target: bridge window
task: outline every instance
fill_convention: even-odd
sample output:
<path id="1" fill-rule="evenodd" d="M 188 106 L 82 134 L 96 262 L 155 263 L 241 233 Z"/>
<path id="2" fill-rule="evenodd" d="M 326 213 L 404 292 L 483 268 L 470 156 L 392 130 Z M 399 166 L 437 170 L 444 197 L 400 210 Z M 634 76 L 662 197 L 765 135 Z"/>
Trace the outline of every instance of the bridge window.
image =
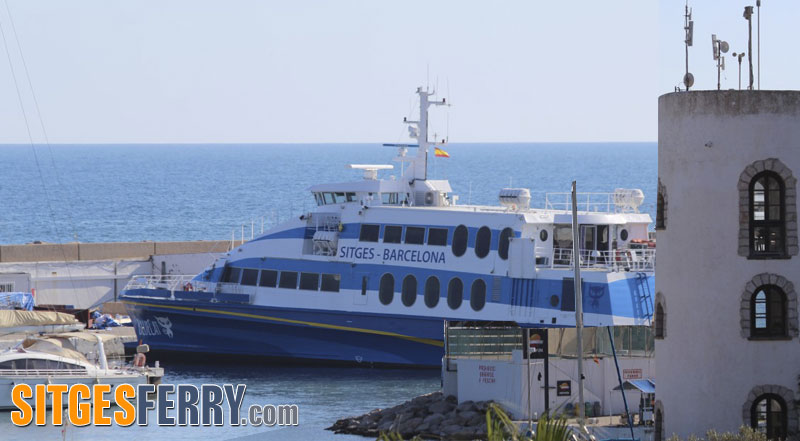
<path id="1" fill-rule="evenodd" d="M 314 291 L 318 290 L 319 284 L 319 273 L 309 273 L 303 272 L 300 276 L 300 290 L 310 290 Z"/>
<path id="2" fill-rule="evenodd" d="M 425 228 L 421 227 L 406 227 L 405 240 L 405 244 L 424 244 Z"/>
<path id="3" fill-rule="evenodd" d="M 473 283 L 471 288 L 470 297 L 470 304 L 473 310 L 478 311 L 482 310 L 485 305 L 486 301 L 486 289 L 487 287 L 485 281 L 482 279 L 476 279 Z"/>
<path id="4" fill-rule="evenodd" d="M 751 408 L 751 427 L 757 431 L 764 433 L 768 440 L 782 440 L 787 438 L 788 415 L 786 403 L 779 395 L 768 393 L 757 397 Z"/>
<path id="5" fill-rule="evenodd" d="M 444 228 L 429 228 L 428 233 L 428 239 L 427 244 L 430 245 L 442 246 L 446 246 L 447 240 L 448 230 Z"/>
<path id="6" fill-rule="evenodd" d="M 288 271 L 281 271 L 280 274 L 279 288 L 295 289 L 297 288 L 298 276 L 298 272 Z"/>
<path id="7" fill-rule="evenodd" d="M 786 321 L 786 295 L 780 288 L 774 285 L 766 285 L 757 288 L 751 299 L 751 306 L 750 310 L 751 322 L 751 337 L 756 338 L 782 338 L 787 336 Z"/>
<path id="8" fill-rule="evenodd" d="M 415 303 L 417 295 L 417 282 L 416 278 L 412 275 L 408 275 L 403 279 L 402 290 L 402 294 L 401 299 L 403 304 L 408 307 L 412 306 Z"/>
<path id="9" fill-rule="evenodd" d="M 786 253 L 784 239 L 785 228 L 784 217 L 784 182 L 775 172 L 767 171 L 755 175 L 750 184 L 750 257 L 784 257 Z"/>
<path id="10" fill-rule="evenodd" d="M 427 278 L 425 285 L 424 299 L 427 307 L 432 308 L 436 307 L 438 304 L 440 296 L 440 284 L 439 279 L 435 276 L 431 276 Z"/>
<path id="11" fill-rule="evenodd" d="M 448 288 L 447 301 L 450 308 L 454 310 L 458 309 L 461 305 L 463 300 L 463 282 L 458 278 L 454 278 L 449 281 Z"/>
<path id="12" fill-rule="evenodd" d="M 245 269 L 242 271 L 242 275 L 241 284 L 243 285 L 252 286 L 256 286 L 257 282 L 258 274 L 258 269 Z"/>
<path id="13" fill-rule="evenodd" d="M 321 283 L 321 291 L 328 292 L 340 292 L 340 282 L 341 276 L 338 274 L 322 274 Z"/>
<path id="14" fill-rule="evenodd" d="M 355 202 L 356 200 L 356 193 L 354 192 L 347 192 L 346 195 L 346 201 L 349 202 Z"/>
<path id="15" fill-rule="evenodd" d="M 323 200 L 324 204 L 334 204 L 335 202 L 334 194 L 330 192 L 324 192 L 326 193 L 321 193 Z"/>
<path id="16" fill-rule="evenodd" d="M 394 278 L 392 274 L 386 273 L 381 277 L 379 287 L 379 298 L 380 302 L 384 305 L 388 305 L 392 302 L 394 294 Z"/>
<path id="17" fill-rule="evenodd" d="M 241 269 L 234 267 L 226 267 L 224 272 L 222 281 L 229 283 L 238 283 L 240 278 Z"/>
<path id="18" fill-rule="evenodd" d="M 396 193 L 381 193 L 381 200 L 383 205 L 398 205 L 399 203 L 399 194 L 395 192 Z"/>
<path id="19" fill-rule="evenodd" d="M 259 282 L 259 286 L 264 287 L 276 287 L 277 282 L 278 272 L 274 270 L 261 270 L 261 276 Z"/>
<path id="20" fill-rule="evenodd" d="M 491 231 L 488 227 L 484 226 L 478 230 L 476 238 L 475 251 L 476 256 L 480 258 L 485 258 L 488 254 L 490 249 L 491 239 Z"/>
<path id="21" fill-rule="evenodd" d="M 466 251 L 468 244 L 468 237 L 469 233 L 467 227 L 463 225 L 459 225 L 459 226 L 455 228 L 453 237 L 452 246 L 452 252 L 454 256 L 459 257 L 463 255 Z"/>
<path id="22" fill-rule="evenodd" d="M 345 193 L 343 192 L 335 192 L 334 195 L 335 202 L 338 204 L 345 203 L 346 201 Z"/>
<path id="23" fill-rule="evenodd" d="M 508 254 L 510 241 L 513 236 L 513 229 L 507 227 L 502 230 L 499 237 L 498 248 L 498 253 L 499 257 L 503 260 L 508 260 Z"/>
<path id="24" fill-rule="evenodd" d="M 359 241 L 368 242 L 378 242 L 379 236 L 380 226 L 375 224 L 362 224 L 360 230 Z"/>
<path id="25" fill-rule="evenodd" d="M 387 225 L 384 229 L 384 233 L 383 242 L 386 243 L 397 243 L 397 244 L 401 243 L 402 235 L 402 226 Z"/>

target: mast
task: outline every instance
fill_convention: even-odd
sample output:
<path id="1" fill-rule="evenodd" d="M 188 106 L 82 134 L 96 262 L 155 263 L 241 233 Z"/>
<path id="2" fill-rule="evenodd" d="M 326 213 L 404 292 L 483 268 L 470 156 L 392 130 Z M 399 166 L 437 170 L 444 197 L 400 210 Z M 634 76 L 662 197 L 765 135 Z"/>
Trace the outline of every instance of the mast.
<path id="1" fill-rule="evenodd" d="M 429 98 L 435 95 L 435 91 L 429 92 L 427 88 L 418 87 L 416 92 L 419 96 L 419 121 L 404 120 L 405 124 L 410 124 L 409 129 L 409 133 L 410 137 L 417 140 L 418 144 L 417 156 L 410 167 L 406 171 L 404 176 L 410 181 L 427 179 L 427 161 L 430 145 L 436 145 L 435 139 L 433 143 L 429 142 L 428 137 L 429 122 L 428 119 L 428 110 L 431 105 L 446 105 L 446 99 L 431 101 Z"/>
<path id="2" fill-rule="evenodd" d="M 580 253 L 579 230 L 577 211 L 576 181 L 572 181 L 572 221 L 573 243 L 574 286 L 576 314 L 577 351 L 578 371 L 578 381 L 579 401 L 577 406 L 578 414 L 578 423 L 582 427 L 584 423 L 585 409 L 584 410 L 583 363 L 583 316 L 582 293 L 580 270 Z"/>

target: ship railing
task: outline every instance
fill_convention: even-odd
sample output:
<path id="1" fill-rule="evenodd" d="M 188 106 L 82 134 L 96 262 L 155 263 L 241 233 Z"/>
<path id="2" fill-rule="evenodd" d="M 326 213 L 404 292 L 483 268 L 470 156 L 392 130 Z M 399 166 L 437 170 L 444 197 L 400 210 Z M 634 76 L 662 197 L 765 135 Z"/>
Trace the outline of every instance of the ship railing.
<path id="1" fill-rule="evenodd" d="M 655 247 L 646 249 L 627 249 L 604 251 L 584 249 L 580 251 L 580 267 L 589 269 L 594 268 L 616 271 L 653 271 L 655 267 Z M 552 268 L 559 268 L 572 267 L 574 263 L 574 251 L 569 248 L 553 248 L 552 257 L 541 255 L 537 252 L 537 266 L 548 266 Z"/>
<path id="2" fill-rule="evenodd" d="M 0 369 L 0 377 L 58 377 L 87 376 L 87 370 L 84 368 L 79 368 L 77 369 Z"/>
<path id="3" fill-rule="evenodd" d="M 637 212 L 636 207 L 621 202 L 619 193 L 596 192 L 576 193 L 576 203 L 578 211 L 587 212 L 604 212 L 608 213 L 631 212 Z M 568 192 L 562 193 L 545 193 L 545 209 L 571 211 L 572 209 L 572 194 Z"/>
<path id="4" fill-rule="evenodd" d="M 195 291 L 212 291 L 211 286 L 206 282 L 194 280 L 195 275 L 134 275 L 126 286 L 124 290 L 139 289 L 162 289 L 170 291 L 171 295 L 174 295 L 174 291 L 178 290 Z"/>

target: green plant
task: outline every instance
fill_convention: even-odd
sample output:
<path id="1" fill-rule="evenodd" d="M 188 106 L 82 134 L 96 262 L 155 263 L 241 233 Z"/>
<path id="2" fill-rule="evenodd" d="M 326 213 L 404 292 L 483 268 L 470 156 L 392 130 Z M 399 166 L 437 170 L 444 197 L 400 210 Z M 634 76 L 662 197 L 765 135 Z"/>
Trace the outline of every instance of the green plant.
<path id="1" fill-rule="evenodd" d="M 720 433 L 713 429 L 708 431 L 705 438 L 700 438 L 694 435 L 690 435 L 686 441 L 767 441 L 766 435 L 749 427 L 741 426 L 738 433 L 724 432 Z M 680 437 L 673 435 L 666 441 L 682 441 Z"/>

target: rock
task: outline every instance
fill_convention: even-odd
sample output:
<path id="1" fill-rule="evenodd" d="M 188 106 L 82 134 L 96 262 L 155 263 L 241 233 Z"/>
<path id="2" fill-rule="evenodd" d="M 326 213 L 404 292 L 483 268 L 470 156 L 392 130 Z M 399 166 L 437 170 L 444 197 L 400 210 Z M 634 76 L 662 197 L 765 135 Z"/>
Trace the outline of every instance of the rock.
<path id="1" fill-rule="evenodd" d="M 476 413 L 476 415 L 468 420 L 467 420 L 466 424 L 470 426 L 475 426 L 480 425 L 482 421 L 483 422 L 485 426 L 485 415 L 478 413 Z"/>
<path id="2" fill-rule="evenodd" d="M 399 424 L 398 431 L 404 434 L 416 433 L 418 430 L 418 428 L 423 421 L 423 418 L 412 418 Z"/>
<path id="3" fill-rule="evenodd" d="M 475 403 L 471 400 L 467 400 L 458 405 L 457 408 L 458 411 L 462 411 L 473 410 L 473 407 L 475 407 Z"/>
<path id="4" fill-rule="evenodd" d="M 455 396 L 451 395 L 450 395 L 445 398 L 445 401 L 455 404 L 457 404 L 457 399 Z"/>
<path id="5" fill-rule="evenodd" d="M 382 422 L 377 426 L 377 430 L 380 432 L 388 432 L 391 428 L 394 422 L 395 421 L 391 420 L 389 421 Z"/>
<path id="6" fill-rule="evenodd" d="M 446 401 L 439 401 L 430 405 L 427 409 L 432 413 L 438 413 L 443 414 L 451 411 L 455 407 L 453 403 L 445 400 Z"/>
<path id="7" fill-rule="evenodd" d="M 424 418 L 424 423 L 431 425 L 438 425 L 445 419 L 444 415 L 440 414 L 432 414 Z"/>
<path id="8" fill-rule="evenodd" d="M 449 436 L 461 430 L 462 430 L 462 426 L 457 424 L 455 424 L 451 425 L 443 426 L 440 430 L 440 435 L 445 436 Z"/>
<path id="9" fill-rule="evenodd" d="M 475 416 L 475 415 L 479 415 L 479 412 L 472 410 L 467 410 L 465 411 L 461 411 L 458 413 L 459 417 L 465 420 L 469 420 Z"/>

